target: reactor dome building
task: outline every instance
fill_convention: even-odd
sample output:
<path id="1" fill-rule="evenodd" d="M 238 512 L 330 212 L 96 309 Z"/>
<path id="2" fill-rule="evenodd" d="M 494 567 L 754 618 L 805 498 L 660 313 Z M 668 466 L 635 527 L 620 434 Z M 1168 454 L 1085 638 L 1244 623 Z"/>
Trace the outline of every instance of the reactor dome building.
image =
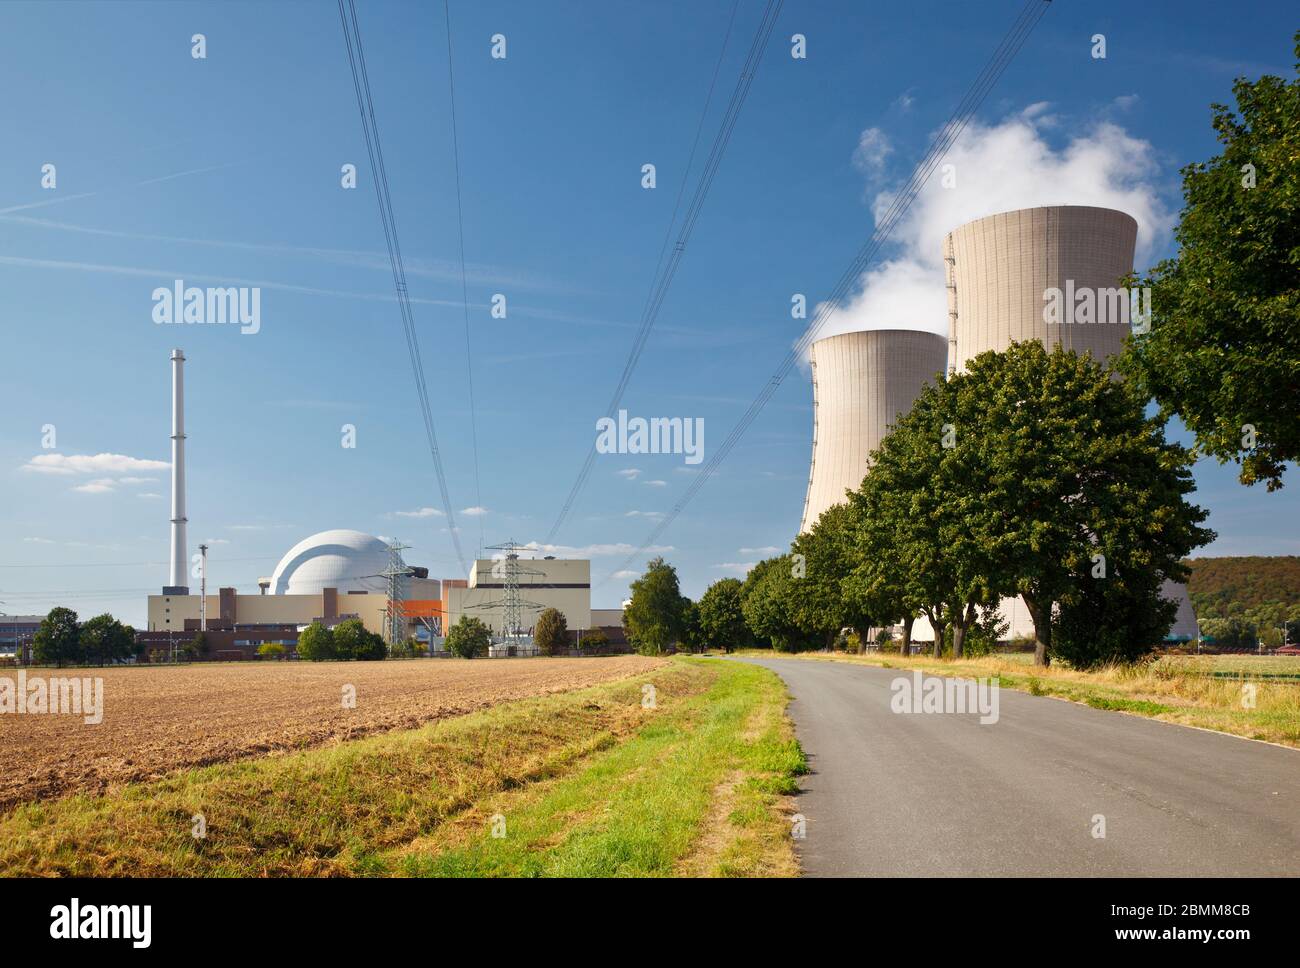
<path id="1" fill-rule="evenodd" d="M 271 577 L 270 593 L 276 595 L 319 595 L 327 588 L 334 588 L 341 592 L 381 592 L 387 589 L 388 580 L 383 574 L 389 570 L 390 551 L 387 545 L 377 537 L 354 530 L 336 529 L 313 534 L 293 546 L 281 559 Z"/>
<path id="2" fill-rule="evenodd" d="M 894 329 L 847 332 L 817 340 L 811 345 L 811 364 L 814 396 L 814 421 L 812 459 L 800 531 L 809 531 L 827 508 L 846 501 L 846 491 L 857 490 L 867 472 L 869 456 L 880 444 L 899 415 L 908 411 L 926 383 L 939 377 L 944 371 L 948 348 L 942 335 L 921 331 Z"/>

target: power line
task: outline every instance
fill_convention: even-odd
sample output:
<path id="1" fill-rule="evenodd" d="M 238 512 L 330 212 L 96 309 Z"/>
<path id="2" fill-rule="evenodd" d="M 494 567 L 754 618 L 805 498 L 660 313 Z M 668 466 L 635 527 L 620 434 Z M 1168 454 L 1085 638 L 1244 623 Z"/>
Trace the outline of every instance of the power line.
<path id="1" fill-rule="evenodd" d="M 710 152 L 682 222 L 682 226 L 666 262 L 664 256 L 673 232 L 682 195 L 689 176 L 700 134 L 710 106 L 717 77 L 728 43 L 736 10 L 734 6 L 697 130 L 670 223 L 667 230 L 637 333 L 618 384 L 606 410 L 606 416 L 614 417 L 655 323 L 660 308 L 674 277 L 726 149 L 782 6 L 784 0 L 768 0 Z M 546 543 L 553 543 L 589 476 L 597 455 L 594 437 L 584 462 L 560 512 L 547 535 Z"/>
<path id="2" fill-rule="evenodd" d="M 450 110 L 457 205 L 457 218 L 462 289 L 462 302 L 467 360 L 468 399 L 469 403 L 477 506 L 482 507 L 482 501 L 472 363 L 471 332 L 469 319 L 462 202 L 456 110 L 449 0 L 444 0 L 447 47 Z M 480 533 L 478 557 L 482 554 L 484 522 L 479 514 Z"/>
<path id="3" fill-rule="evenodd" d="M 404 265 L 397 236 L 388 182 L 370 89 L 354 0 L 345 0 L 338 0 L 338 4 L 366 146 L 375 182 L 375 190 L 405 336 L 430 453 L 434 463 L 448 528 L 462 571 L 468 573 L 451 504 L 443 465 L 433 421 L 418 338 L 407 289 Z"/>
<path id="4" fill-rule="evenodd" d="M 646 539 L 615 571 L 627 568 L 658 540 L 721 464 L 806 350 L 830 316 L 874 259 L 939 163 L 965 128 L 971 118 L 1046 11 L 1051 0 L 1028 0 L 1019 16 L 914 170 L 909 181 L 877 224 L 876 230 L 840 278 L 830 296 L 820 304 L 807 330 L 708 461 L 695 476 L 671 511 L 663 518 Z"/>

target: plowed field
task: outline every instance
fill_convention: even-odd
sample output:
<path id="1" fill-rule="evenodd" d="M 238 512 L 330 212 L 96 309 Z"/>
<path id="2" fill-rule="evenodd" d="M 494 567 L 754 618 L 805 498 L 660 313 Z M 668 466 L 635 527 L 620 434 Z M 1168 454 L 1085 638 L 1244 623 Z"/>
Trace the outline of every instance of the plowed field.
<path id="1" fill-rule="evenodd" d="M 304 748 L 395 729 L 412 728 L 432 720 L 469 713 L 502 702 L 579 688 L 644 673 L 665 661 L 635 656 L 571 659 L 424 660 L 334 663 L 262 663 L 65 670 L 32 669 L 28 676 L 103 676 L 103 722 L 91 726 L 75 715 L 0 714 L 0 811 L 22 802 L 82 793 L 98 793 L 127 782 L 157 778 L 179 769 Z M 344 708 L 344 693 L 347 686 L 355 688 L 355 708 Z M 0 673 L 15 680 L 18 674 L 10 668 Z"/>

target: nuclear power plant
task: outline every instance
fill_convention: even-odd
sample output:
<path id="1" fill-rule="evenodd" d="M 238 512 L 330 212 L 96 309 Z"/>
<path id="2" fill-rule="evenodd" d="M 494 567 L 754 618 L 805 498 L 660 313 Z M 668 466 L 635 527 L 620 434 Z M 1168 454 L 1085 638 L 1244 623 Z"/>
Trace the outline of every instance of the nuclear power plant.
<path id="1" fill-rule="evenodd" d="M 170 554 L 168 584 L 147 600 L 147 627 L 136 636 L 148 651 L 168 655 L 201 632 L 207 637 L 211 659 L 250 659 L 262 643 L 295 646 L 300 632 L 315 621 L 330 627 L 358 618 L 367 629 L 392 641 L 414 638 L 428 644 L 430 655 L 446 654 L 441 645 L 447 629 L 465 615 L 480 620 L 509 647 L 493 645 L 490 656 L 515 654 L 517 641 L 528 635 L 542 609 L 555 608 L 565 617 L 568 628 L 578 633 L 599 627 L 616 650 L 625 643 L 620 609 L 591 609 L 590 560 L 547 557 L 520 559 L 518 545 L 500 560 L 476 559 L 467 579 L 432 579 L 427 568 L 406 565 L 399 544 L 358 530 L 332 529 L 306 537 L 287 550 L 270 576 L 257 578 L 257 593 L 240 593 L 235 586 L 220 587 L 215 595 L 189 593 L 185 470 L 184 353 L 175 348 L 170 356 L 172 381 Z M 203 589 L 207 577 L 196 571 Z"/>
<path id="2" fill-rule="evenodd" d="M 908 412 L 925 384 L 943 376 L 948 349 L 944 338 L 936 334 L 915 330 L 885 329 L 845 333 L 818 340 L 811 345 L 811 363 L 814 397 L 814 422 L 812 460 L 800 532 L 809 530 L 827 508 L 846 501 L 846 491 L 857 490 L 867 472 L 870 453 L 878 448 L 898 416 Z"/>
<path id="3" fill-rule="evenodd" d="M 1127 213 L 1092 206 L 1055 206 L 1014 210 L 976 219 L 949 232 L 941 242 L 948 298 L 948 339 L 929 332 L 888 329 L 843 333 L 813 342 L 811 352 L 814 410 L 812 462 L 800 530 L 808 531 L 827 508 L 845 500 L 846 490 L 856 490 L 869 470 L 868 459 L 899 415 L 909 410 L 925 383 L 940 373 L 962 371 L 970 359 L 985 351 L 1005 351 L 1014 342 L 1038 340 L 1050 349 L 1058 345 L 1103 361 L 1121 351 L 1130 327 L 1131 309 L 1122 281 L 1133 269 L 1138 223 Z M 1169 638 L 1190 639 L 1196 635 L 1196 619 L 1185 586 L 1166 581 L 1162 595 L 1179 603 Z M 1077 322 L 1071 313 L 1056 321 L 1045 311 L 1050 292 L 1088 294 L 1092 310 Z M 1033 622 L 1021 598 L 1005 599 L 1000 609 L 1013 637 L 1033 634 Z M 933 640 L 933 632 L 922 616 L 914 626 L 914 639 Z"/>

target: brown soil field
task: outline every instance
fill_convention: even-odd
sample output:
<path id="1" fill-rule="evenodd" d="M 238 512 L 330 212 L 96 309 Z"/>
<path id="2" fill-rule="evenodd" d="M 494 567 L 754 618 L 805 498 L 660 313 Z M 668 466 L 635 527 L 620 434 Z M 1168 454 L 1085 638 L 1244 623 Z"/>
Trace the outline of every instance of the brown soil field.
<path id="1" fill-rule="evenodd" d="M 469 713 L 506 701 L 570 690 L 645 673 L 665 660 L 633 656 L 608 657 L 305 663 L 293 662 L 61 670 L 31 669 L 29 676 L 103 676 L 103 722 L 92 726 L 76 715 L 0 714 L 0 811 L 20 803 L 82 793 L 100 793 L 129 782 L 155 779 L 180 769 L 306 748 L 396 729 L 413 728 L 433 720 Z M 343 690 L 355 687 L 355 708 L 343 708 Z M 14 670 L 2 670 L 0 674 L 17 680 Z"/>

